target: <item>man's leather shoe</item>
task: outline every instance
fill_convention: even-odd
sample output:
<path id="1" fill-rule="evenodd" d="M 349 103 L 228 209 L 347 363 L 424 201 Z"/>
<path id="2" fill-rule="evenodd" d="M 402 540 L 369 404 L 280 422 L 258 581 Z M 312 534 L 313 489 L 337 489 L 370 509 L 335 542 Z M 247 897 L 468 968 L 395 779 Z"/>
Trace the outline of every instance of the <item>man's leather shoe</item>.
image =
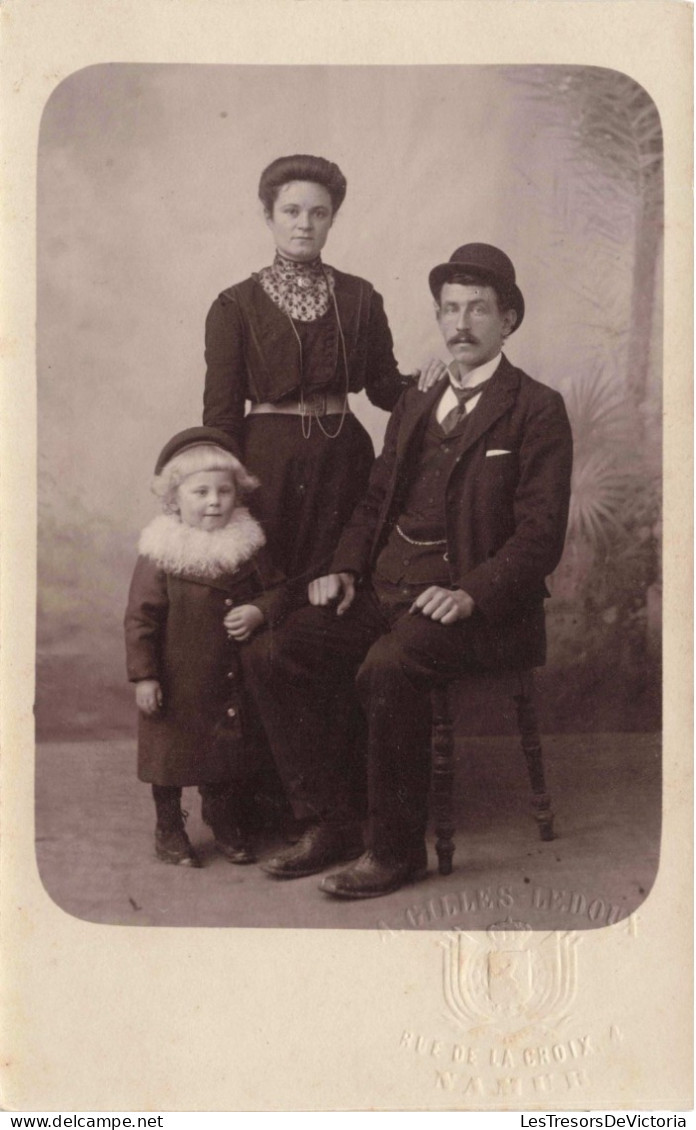
<path id="1" fill-rule="evenodd" d="M 353 866 L 342 871 L 326 876 L 320 884 L 320 889 L 326 893 L 339 898 L 356 899 L 379 897 L 397 890 L 408 881 L 424 877 L 427 871 L 427 856 L 425 846 L 412 852 L 406 859 L 390 860 L 380 859 L 371 851 L 366 852 Z"/>
<path id="2" fill-rule="evenodd" d="M 355 825 L 336 826 L 325 824 L 312 825 L 294 846 L 261 863 L 260 867 L 267 873 L 277 878 L 286 879 L 304 877 L 320 872 L 335 863 L 348 861 L 359 857 L 363 850 L 363 842 L 359 828 Z"/>

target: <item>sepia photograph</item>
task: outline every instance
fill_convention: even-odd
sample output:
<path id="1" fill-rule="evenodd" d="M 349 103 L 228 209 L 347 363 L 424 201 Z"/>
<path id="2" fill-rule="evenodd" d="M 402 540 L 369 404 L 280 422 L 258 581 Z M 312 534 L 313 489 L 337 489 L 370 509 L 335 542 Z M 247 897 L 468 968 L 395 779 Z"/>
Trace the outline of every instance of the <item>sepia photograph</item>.
<path id="1" fill-rule="evenodd" d="M 42 116 L 38 162 L 39 579 L 37 645 L 37 858 L 45 889 L 63 910 L 88 920 L 115 924 L 427 929 L 485 929 L 502 920 L 540 928 L 597 929 L 629 916 L 647 897 L 658 867 L 660 826 L 661 395 L 663 152 L 660 116 L 649 94 L 626 73 L 580 66 L 304 67 L 101 65 L 69 75 L 52 94 Z M 451 388 L 480 388 L 464 413 Z"/>

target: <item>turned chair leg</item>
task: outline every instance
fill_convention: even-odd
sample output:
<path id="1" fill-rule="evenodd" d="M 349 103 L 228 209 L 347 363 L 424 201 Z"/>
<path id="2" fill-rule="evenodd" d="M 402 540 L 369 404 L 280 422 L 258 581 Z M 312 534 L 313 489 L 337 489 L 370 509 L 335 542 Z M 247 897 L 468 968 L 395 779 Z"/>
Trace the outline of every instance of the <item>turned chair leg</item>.
<path id="1" fill-rule="evenodd" d="M 432 783 L 432 798 L 435 822 L 436 846 L 439 872 L 442 876 L 451 874 L 454 849 L 454 750 L 453 727 L 449 704 L 448 686 L 435 688 L 431 693 L 432 711 L 432 754 L 433 760 Z"/>
<path id="2" fill-rule="evenodd" d="M 522 749 L 526 760 L 532 789 L 532 808 L 542 841 L 550 841 L 555 838 L 553 825 L 554 817 L 551 807 L 551 801 L 546 789 L 541 744 L 534 700 L 534 685 L 532 671 L 521 674 L 519 693 L 514 695 L 517 709 L 517 717 Z"/>
<path id="3" fill-rule="evenodd" d="M 450 875 L 453 869 L 454 841 L 454 737 L 448 686 L 433 688 L 431 693 L 432 715 L 432 798 L 439 874 Z M 542 751 L 535 706 L 535 694 L 532 671 L 521 673 L 518 690 L 514 697 L 522 749 L 526 760 L 532 791 L 532 809 L 542 842 L 554 839 L 554 816 L 545 782 Z"/>

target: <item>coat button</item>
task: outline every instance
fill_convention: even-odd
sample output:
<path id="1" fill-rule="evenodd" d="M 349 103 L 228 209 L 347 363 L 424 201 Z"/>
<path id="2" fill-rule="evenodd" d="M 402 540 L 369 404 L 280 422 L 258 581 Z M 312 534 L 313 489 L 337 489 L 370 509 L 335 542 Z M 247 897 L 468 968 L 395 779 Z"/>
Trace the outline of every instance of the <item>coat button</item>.
<path id="1" fill-rule="evenodd" d="M 236 677 L 236 672 L 232 670 L 231 670 L 227 672 L 227 678 L 233 681 Z"/>
<path id="2" fill-rule="evenodd" d="M 231 607 L 233 604 L 233 600 L 230 598 L 226 598 L 224 602 L 225 607 Z"/>
<path id="3" fill-rule="evenodd" d="M 233 708 L 229 708 L 227 711 L 227 715 L 231 718 L 237 717 L 236 716 L 236 710 Z"/>

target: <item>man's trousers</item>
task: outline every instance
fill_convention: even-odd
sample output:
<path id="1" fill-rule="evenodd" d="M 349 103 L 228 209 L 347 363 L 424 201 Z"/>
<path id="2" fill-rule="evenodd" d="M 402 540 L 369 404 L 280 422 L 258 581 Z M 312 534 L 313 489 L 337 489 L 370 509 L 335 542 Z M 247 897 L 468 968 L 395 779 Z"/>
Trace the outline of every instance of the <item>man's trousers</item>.
<path id="1" fill-rule="evenodd" d="M 427 821 L 427 800 L 430 776 L 431 688 L 446 684 L 472 668 L 470 621 L 445 626 L 409 609 L 411 605 L 380 600 L 372 589 L 358 590 L 352 606 L 339 617 L 335 607 L 304 607 L 290 616 L 280 628 L 263 633 L 242 649 L 245 679 L 257 701 L 280 774 L 296 815 L 344 825 L 360 819 L 354 788 L 361 767 L 356 762 L 355 737 L 361 706 L 367 726 L 368 846 L 378 857 L 404 859 L 423 842 Z"/>

